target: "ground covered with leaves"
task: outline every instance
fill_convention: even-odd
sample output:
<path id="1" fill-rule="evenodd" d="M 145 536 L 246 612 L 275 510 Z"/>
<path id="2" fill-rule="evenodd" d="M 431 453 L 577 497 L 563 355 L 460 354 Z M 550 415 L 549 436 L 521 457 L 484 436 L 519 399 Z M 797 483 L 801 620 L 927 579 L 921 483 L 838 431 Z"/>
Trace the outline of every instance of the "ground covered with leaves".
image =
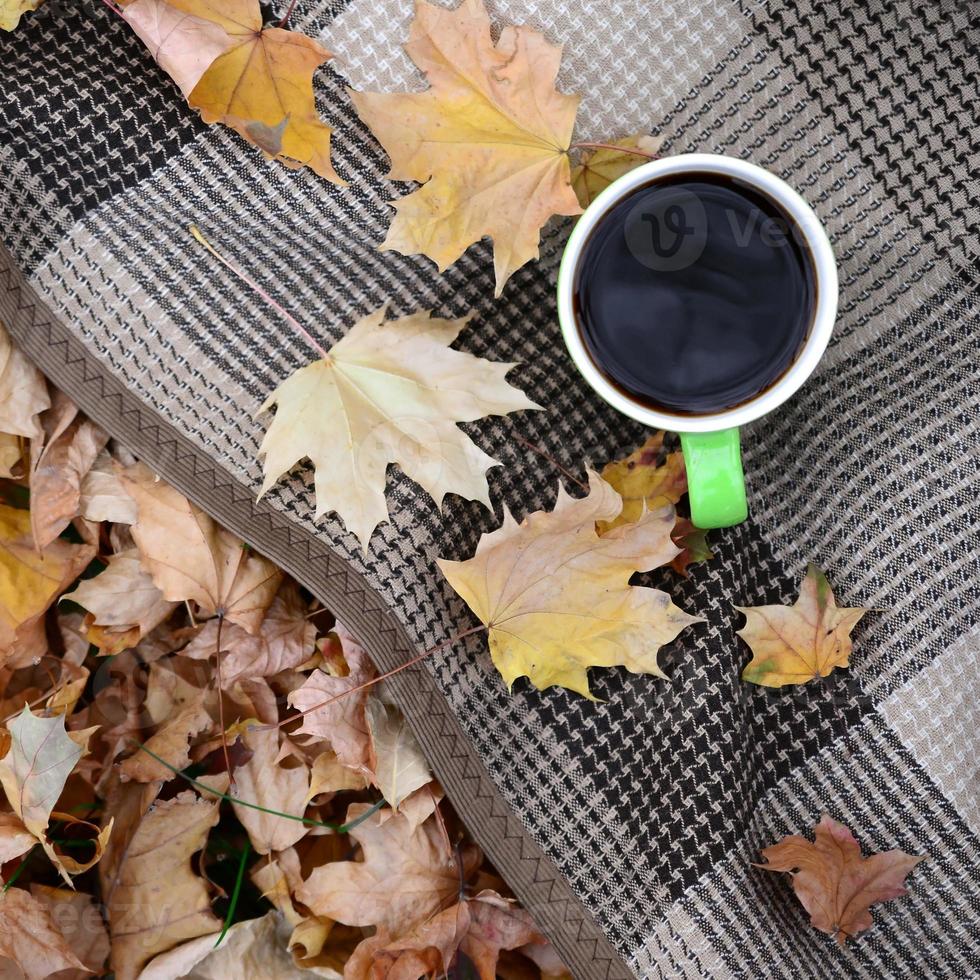
<path id="1" fill-rule="evenodd" d="M 419 977 L 431 974 L 529 979 L 565 975 L 554 952 L 474 844 L 442 794 L 398 708 L 388 702 L 366 649 L 303 589 L 122 450 L 59 392 L 52 392 L 0 329 L 0 781 L 0 875 L 0 976 L 33 978 L 99 976 L 165 978 Z"/>

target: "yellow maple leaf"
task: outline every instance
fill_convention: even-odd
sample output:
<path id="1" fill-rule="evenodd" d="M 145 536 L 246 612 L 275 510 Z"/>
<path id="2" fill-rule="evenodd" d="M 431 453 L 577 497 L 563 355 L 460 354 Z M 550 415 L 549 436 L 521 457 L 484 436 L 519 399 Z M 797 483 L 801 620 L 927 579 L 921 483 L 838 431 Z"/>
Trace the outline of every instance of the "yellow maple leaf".
<path id="1" fill-rule="evenodd" d="M 22 667 L 47 651 L 43 625 L 43 615 L 64 590 L 84 569 L 95 554 L 94 546 L 87 544 L 73 544 L 58 538 L 39 554 L 34 542 L 29 512 L 0 504 L 0 664 Z"/>
<path id="2" fill-rule="evenodd" d="M 420 181 L 424 186 L 395 202 L 396 214 L 382 247 L 408 254 L 423 253 L 435 261 L 441 271 L 454 262 L 468 246 L 485 236 L 493 238 L 497 296 L 512 272 L 538 255 L 540 228 L 551 215 L 577 215 L 581 209 L 571 185 L 568 152 L 579 98 L 559 93 L 554 87 L 562 48 L 547 41 L 541 33 L 525 27 L 506 26 L 494 46 L 488 13 L 480 0 L 464 0 L 455 11 L 419 0 L 406 49 L 413 61 L 425 72 L 431 87 L 425 92 L 392 94 L 350 92 L 356 108 L 392 158 L 392 179 Z"/>
<path id="3" fill-rule="evenodd" d="M 312 81 L 315 71 L 333 56 L 315 40 L 300 33 L 276 27 L 264 28 L 259 0 L 138 0 L 126 6 L 123 14 L 163 67 L 187 95 L 189 105 L 200 110 L 204 122 L 226 124 L 266 153 L 291 167 L 307 166 L 326 179 L 344 185 L 330 162 L 330 129 L 317 115 Z"/>
<path id="4" fill-rule="evenodd" d="M 687 490 L 686 471 L 682 452 L 669 452 L 661 464 L 660 458 L 665 434 L 661 431 L 653 434 L 639 448 L 624 459 L 609 463 L 602 470 L 602 478 L 612 486 L 623 499 L 622 511 L 611 521 L 599 523 L 598 530 L 601 535 L 622 524 L 635 522 L 645 510 L 657 510 L 667 504 L 676 505 Z"/>
<path id="5" fill-rule="evenodd" d="M 628 585 L 631 574 L 668 563 L 679 551 L 670 539 L 674 523 L 673 507 L 645 513 L 634 523 L 622 525 L 599 537 L 595 523 L 612 520 L 622 511 L 622 498 L 598 474 L 589 471 L 590 495 L 574 500 L 561 490 L 553 512 L 534 512 L 519 525 L 505 510 L 503 527 L 483 536 L 472 559 L 460 562 L 439 559 L 438 564 L 451 585 L 488 629 L 491 658 L 509 687 L 519 676 L 527 676 L 538 690 L 558 684 L 591 698 L 587 670 L 594 666 L 624 666 L 632 672 L 665 676 L 656 661 L 660 646 L 673 640 L 685 626 L 701 621 L 675 606 L 664 591 Z"/>
<path id="6" fill-rule="evenodd" d="M 66 732 L 64 714 L 47 717 L 36 715 L 25 705 L 22 712 L 8 725 L 11 741 L 10 748 L 0 762 L 0 783 L 14 813 L 26 830 L 38 840 L 67 883 L 71 884 L 69 874 L 78 874 L 93 866 L 101 857 L 112 826 L 111 820 L 94 841 L 95 855 L 90 861 L 84 863 L 58 852 L 46 832 L 56 803 L 70 775 L 85 751 L 94 728 L 76 732 Z M 66 814 L 54 814 L 60 821 L 80 825 L 84 823 Z"/>
<path id="7" fill-rule="evenodd" d="M 645 134 L 635 134 L 615 141 L 611 146 L 599 147 L 583 155 L 579 163 L 572 171 L 571 180 L 580 204 L 584 208 L 588 207 L 597 196 L 615 180 L 649 160 L 659 151 L 663 139 Z M 639 154 L 629 150 L 640 150 Z"/>
<path id="8" fill-rule="evenodd" d="M 360 319 L 325 357 L 297 371 L 270 396 L 261 410 L 278 409 L 260 448 L 265 473 L 262 494 L 301 459 L 308 458 L 315 464 L 316 517 L 334 509 L 366 549 L 375 526 L 389 518 L 384 493 L 387 465 L 396 463 L 440 504 L 449 491 L 490 505 L 486 471 L 498 463 L 475 445 L 455 423 L 539 407 L 504 379 L 515 364 L 489 361 L 449 347 L 470 318 L 438 319 L 424 311 L 384 323 L 384 307 Z"/>
<path id="9" fill-rule="evenodd" d="M 742 673 L 742 680 L 769 687 L 803 683 L 830 674 L 834 668 L 848 666 L 852 646 L 850 632 L 868 609 L 861 608 L 838 608 L 826 577 L 815 565 L 810 564 L 803 582 L 798 600 L 793 606 L 770 605 L 757 607 L 735 607 L 747 617 L 746 626 L 737 632 L 752 649 L 753 658 Z"/>
<path id="10" fill-rule="evenodd" d="M 36 10 L 44 0 L 0 0 L 0 30 L 13 31 L 18 25 L 23 13 Z"/>

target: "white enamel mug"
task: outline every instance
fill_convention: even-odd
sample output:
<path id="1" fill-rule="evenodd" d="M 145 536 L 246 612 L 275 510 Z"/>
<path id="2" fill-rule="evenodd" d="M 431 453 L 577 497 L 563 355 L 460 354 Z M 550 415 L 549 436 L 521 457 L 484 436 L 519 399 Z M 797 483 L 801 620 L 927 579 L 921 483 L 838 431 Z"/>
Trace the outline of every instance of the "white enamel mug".
<path id="1" fill-rule="evenodd" d="M 651 161 L 627 173 L 601 192 L 578 220 L 565 247 L 558 278 L 558 314 L 566 346 L 581 375 L 604 400 L 624 414 L 652 428 L 679 432 L 687 468 L 692 521 L 701 528 L 722 527 L 740 523 L 748 516 L 740 450 L 739 426 L 759 419 L 789 399 L 813 373 L 830 340 L 837 311 L 838 283 L 836 263 L 828 237 L 814 211 L 786 182 L 758 166 L 736 158 L 707 154 L 685 154 Z M 613 207 L 637 190 L 668 176 L 718 174 L 770 199 L 785 213 L 800 244 L 812 262 L 817 297 L 810 327 L 796 358 L 772 385 L 733 408 L 708 414 L 676 414 L 634 400 L 606 377 L 589 354 L 576 318 L 574 298 L 579 261 L 588 238 Z"/>

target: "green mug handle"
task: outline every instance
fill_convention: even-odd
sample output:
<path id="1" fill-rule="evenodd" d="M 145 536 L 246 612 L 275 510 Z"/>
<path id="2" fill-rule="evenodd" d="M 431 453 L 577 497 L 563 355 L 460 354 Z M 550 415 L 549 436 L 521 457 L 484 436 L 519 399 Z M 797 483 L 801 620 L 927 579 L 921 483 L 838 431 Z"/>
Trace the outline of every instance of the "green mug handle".
<path id="1" fill-rule="evenodd" d="M 747 517 L 746 492 L 741 457 L 739 431 L 737 427 L 712 432 L 682 433 L 680 435 L 687 474 L 691 519 L 694 525 L 703 529 L 728 527 L 743 522 Z"/>

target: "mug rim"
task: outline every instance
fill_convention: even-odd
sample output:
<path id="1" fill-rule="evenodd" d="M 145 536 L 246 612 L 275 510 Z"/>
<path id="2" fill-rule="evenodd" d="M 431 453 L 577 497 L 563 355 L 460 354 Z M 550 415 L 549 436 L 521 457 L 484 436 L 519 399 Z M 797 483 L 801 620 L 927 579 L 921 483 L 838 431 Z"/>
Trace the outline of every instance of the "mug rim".
<path id="1" fill-rule="evenodd" d="M 678 432 L 708 432 L 748 424 L 775 409 L 795 394 L 815 370 L 830 340 L 836 316 L 839 290 L 836 262 L 830 241 L 817 215 L 801 195 L 779 177 L 750 162 L 719 154 L 689 153 L 655 160 L 635 168 L 606 187 L 580 216 L 567 241 L 559 269 L 557 288 L 559 321 L 565 344 L 578 370 L 596 393 L 617 410 L 649 427 Z M 687 415 L 649 407 L 629 397 L 602 374 L 586 348 L 574 312 L 574 283 L 577 264 L 589 234 L 614 205 L 638 187 L 663 176 L 686 172 L 711 173 L 738 178 L 768 196 L 786 211 L 802 233 L 813 259 L 817 302 L 807 340 L 795 360 L 777 381 L 745 403 L 715 413 Z"/>

